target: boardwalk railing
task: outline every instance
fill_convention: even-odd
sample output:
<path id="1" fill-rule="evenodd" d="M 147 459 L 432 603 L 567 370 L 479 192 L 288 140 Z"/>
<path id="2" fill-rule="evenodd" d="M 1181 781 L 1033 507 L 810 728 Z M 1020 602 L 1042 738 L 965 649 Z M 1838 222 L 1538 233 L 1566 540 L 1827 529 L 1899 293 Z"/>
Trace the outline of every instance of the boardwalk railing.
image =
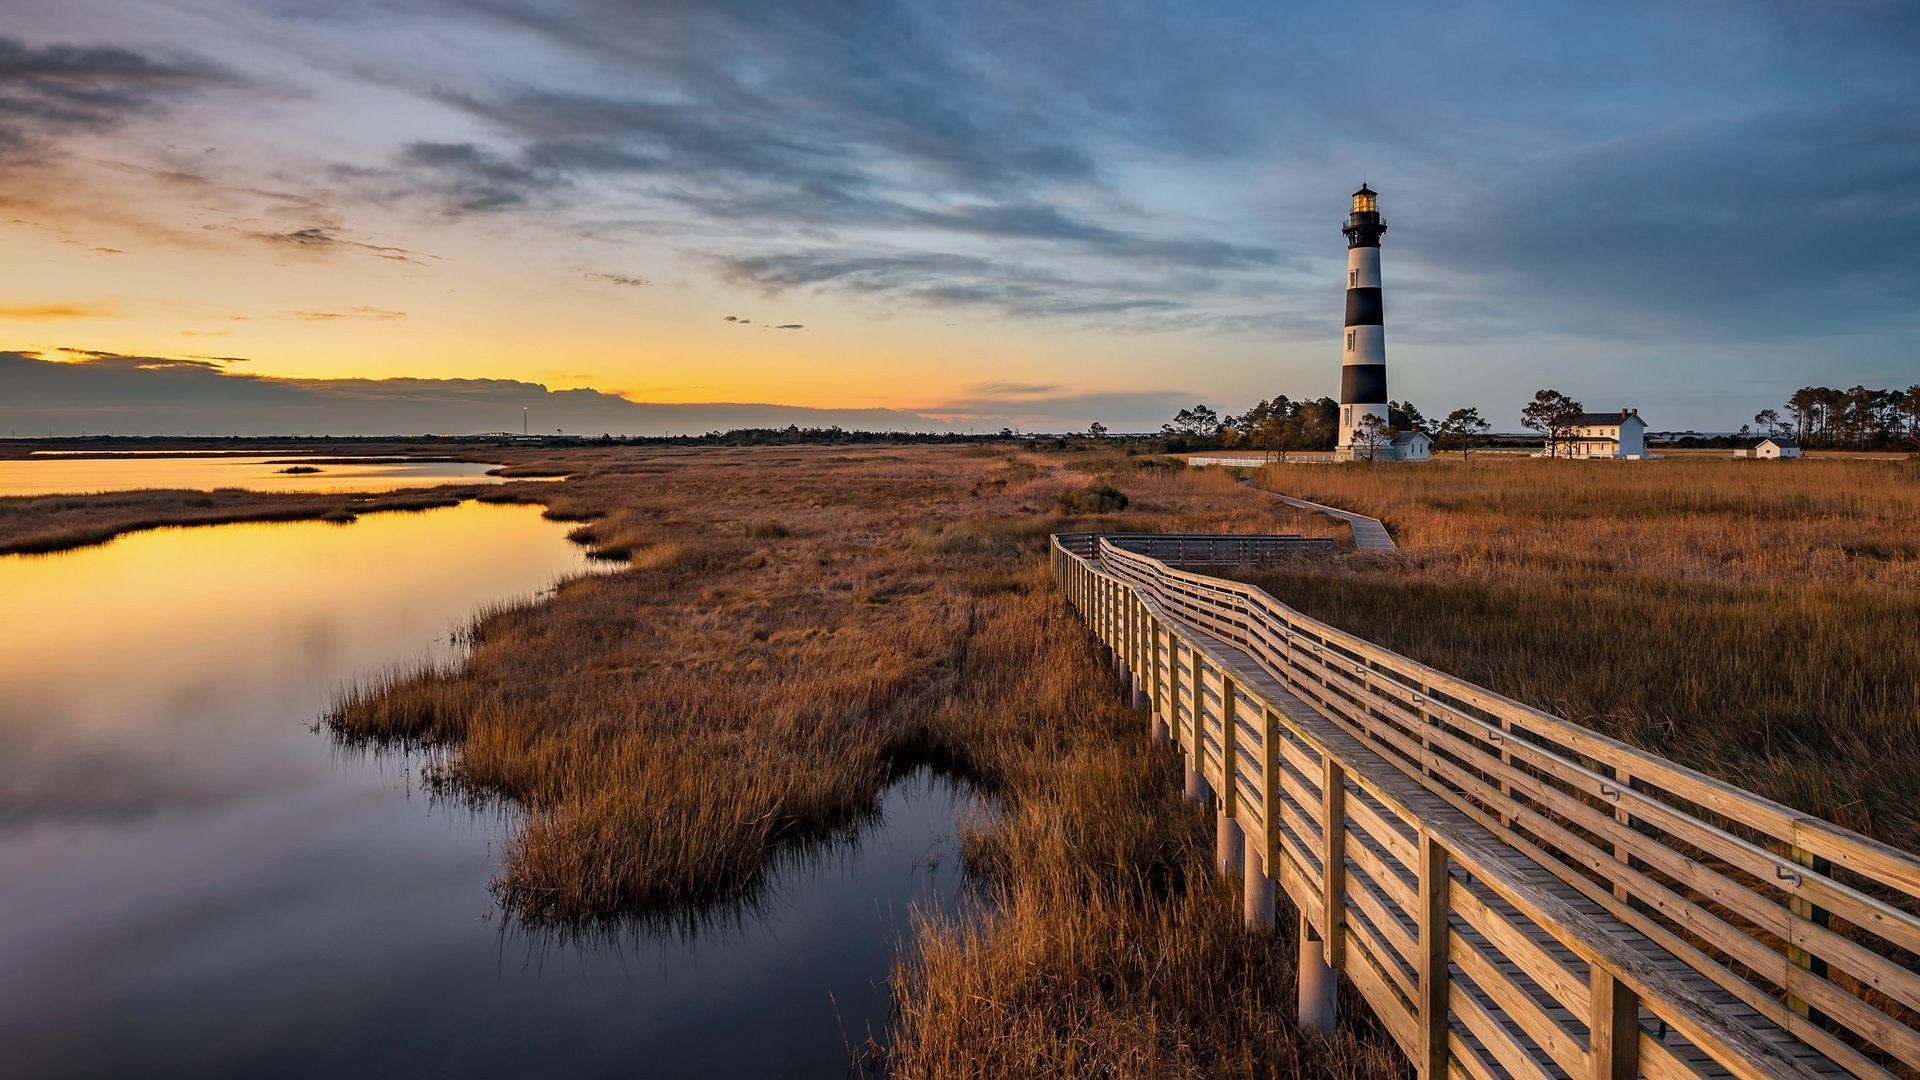
<path id="1" fill-rule="evenodd" d="M 1302 914 L 1302 1019 L 1319 1010 L 1330 1025 L 1332 968 L 1346 974 L 1425 1077 L 1849 1076 L 1920 1077 L 1920 859 L 1483 689 L 1299 614 L 1252 586 L 1177 569 L 1139 549 L 1138 538 L 1059 538 L 1051 549 L 1057 579 L 1150 709 L 1157 738 L 1175 741 L 1187 760 L 1189 794 L 1216 803 L 1223 869 L 1244 865 L 1250 920 L 1277 883 Z"/>
<path id="2" fill-rule="evenodd" d="M 1055 535 L 1055 542 L 1074 554 L 1085 556 L 1093 554 L 1096 541 L 1102 538 L 1120 548 L 1178 566 L 1210 565 L 1215 566 L 1256 565 L 1297 553 L 1326 553 L 1334 550 L 1335 544 L 1331 538 L 1302 536 L 1297 534 L 1245 534 L 1241 535 L 1142 533 L 1070 533 Z"/>

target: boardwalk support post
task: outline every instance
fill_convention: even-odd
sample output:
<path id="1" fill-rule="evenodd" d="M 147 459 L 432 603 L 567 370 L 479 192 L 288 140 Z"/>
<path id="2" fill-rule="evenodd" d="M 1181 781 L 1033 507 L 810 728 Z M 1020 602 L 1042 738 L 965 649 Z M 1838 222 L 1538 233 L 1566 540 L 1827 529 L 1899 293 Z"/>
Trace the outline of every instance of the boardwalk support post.
<path id="1" fill-rule="evenodd" d="M 1246 848 L 1244 833 L 1238 822 L 1231 817 L 1228 809 L 1229 799 L 1224 797 L 1220 800 L 1216 820 L 1216 859 L 1222 876 L 1230 879 L 1242 872 Z M 1231 786 L 1231 777 L 1225 782 Z"/>
<path id="2" fill-rule="evenodd" d="M 1299 920 L 1298 971 L 1297 975 L 1299 1024 L 1305 1030 L 1328 1036 L 1332 1035 L 1335 1027 L 1338 979 L 1337 973 L 1326 963 L 1323 942 L 1303 913 Z"/>
<path id="3" fill-rule="evenodd" d="M 1203 807 L 1211 801 L 1212 795 L 1210 787 L 1204 775 L 1195 767 L 1195 754 L 1189 753 L 1183 756 L 1183 769 L 1184 793 L 1187 800 Z"/>
<path id="4" fill-rule="evenodd" d="M 1272 929 L 1275 920 L 1276 886 L 1272 878 L 1267 874 L 1264 860 L 1252 843 L 1244 843 L 1243 916 L 1248 930 L 1261 931 Z"/>

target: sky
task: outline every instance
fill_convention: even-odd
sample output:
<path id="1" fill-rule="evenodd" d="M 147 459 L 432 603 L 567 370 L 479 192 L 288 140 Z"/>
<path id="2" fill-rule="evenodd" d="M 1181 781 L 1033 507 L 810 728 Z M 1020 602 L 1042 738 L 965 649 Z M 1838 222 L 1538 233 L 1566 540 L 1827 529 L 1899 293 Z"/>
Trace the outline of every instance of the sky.
<path id="1" fill-rule="evenodd" d="M 0 434 L 464 431 L 530 429 L 648 433 L 786 421 L 902 429 L 1149 430 L 1196 401 L 1230 413 L 1271 395 L 1337 396 L 1348 195 L 1364 180 L 1381 193 L 1390 394 L 1435 415 L 1469 404 L 1509 431 L 1534 390 L 1553 386 L 1596 410 L 1637 406 L 1655 429 L 1732 429 L 1802 385 L 1905 387 L 1920 379 L 1920 7 L 1902 0 L 1692 0 L 1643 4 L 1271 3 L 576 0 L 0 0 Z"/>

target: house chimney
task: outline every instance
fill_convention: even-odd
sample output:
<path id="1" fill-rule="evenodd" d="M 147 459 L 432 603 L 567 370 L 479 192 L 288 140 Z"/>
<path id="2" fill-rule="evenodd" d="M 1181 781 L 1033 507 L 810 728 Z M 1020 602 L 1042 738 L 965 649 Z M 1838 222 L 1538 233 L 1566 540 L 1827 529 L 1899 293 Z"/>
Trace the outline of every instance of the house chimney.
<path id="1" fill-rule="evenodd" d="M 1620 413 L 1622 421 L 1630 415 L 1630 409 L 1623 408 Z"/>

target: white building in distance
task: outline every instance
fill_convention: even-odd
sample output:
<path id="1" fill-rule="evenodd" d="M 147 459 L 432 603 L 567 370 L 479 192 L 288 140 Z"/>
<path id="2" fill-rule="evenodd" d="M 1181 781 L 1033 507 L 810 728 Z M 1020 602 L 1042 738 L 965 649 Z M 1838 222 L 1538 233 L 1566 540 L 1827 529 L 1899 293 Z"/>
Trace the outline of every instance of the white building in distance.
<path id="1" fill-rule="evenodd" d="M 1646 458 L 1645 433 L 1648 425 L 1639 417 L 1637 409 L 1622 409 L 1617 412 L 1601 413 L 1584 413 L 1574 419 L 1568 441 L 1567 455 L 1576 458 L 1602 458 L 1640 460 Z"/>
<path id="2" fill-rule="evenodd" d="M 1742 458 L 1769 459 L 1791 459 L 1801 457 L 1801 449 L 1795 440 L 1788 436 L 1772 436 L 1764 439 L 1750 449 L 1744 448 L 1734 450 L 1734 456 Z"/>
<path id="3" fill-rule="evenodd" d="M 1407 461 L 1426 461 L 1430 459 L 1431 439 L 1424 432 L 1417 430 L 1395 432 L 1391 445 L 1394 460 Z"/>

